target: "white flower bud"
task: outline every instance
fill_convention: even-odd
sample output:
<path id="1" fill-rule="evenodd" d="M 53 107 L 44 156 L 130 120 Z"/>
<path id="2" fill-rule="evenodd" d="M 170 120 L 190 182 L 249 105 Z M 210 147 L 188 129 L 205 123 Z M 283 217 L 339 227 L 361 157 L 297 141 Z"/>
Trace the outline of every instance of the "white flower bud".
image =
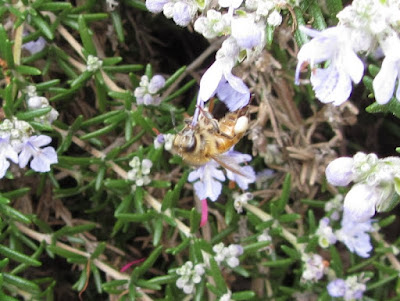
<path id="1" fill-rule="evenodd" d="M 191 9 L 187 3 L 183 2 L 176 2 L 173 8 L 173 19 L 176 24 L 183 27 L 187 26 L 190 22 L 192 20 Z"/>
<path id="2" fill-rule="evenodd" d="M 163 7 L 163 11 L 164 15 L 168 18 L 172 18 L 174 13 L 174 3 L 172 2 L 167 2 Z"/>
<path id="3" fill-rule="evenodd" d="M 282 22 L 282 17 L 280 13 L 278 11 L 274 10 L 268 17 L 267 19 L 267 23 L 272 26 L 279 26 Z"/>
<path id="4" fill-rule="evenodd" d="M 103 62 L 98 57 L 91 55 L 89 55 L 87 59 L 87 70 L 93 72 L 98 70 L 102 66 Z"/>
<path id="5" fill-rule="evenodd" d="M 46 98 L 45 97 L 35 96 L 34 97 L 30 97 L 27 102 L 28 108 L 31 109 L 38 109 L 42 107 L 42 105 L 46 105 L 46 102 L 48 105 L 48 102 Z"/>
<path id="6" fill-rule="evenodd" d="M 227 259 L 226 262 L 229 267 L 234 268 L 238 266 L 239 264 L 239 259 L 236 257 L 231 257 Z"/>
<path id="7" fill-rule="evenodd" d="M 164 87 L 165 83 L 165 80 L 163 76 L 159 75 L 155 75 L 151 80 L 148 86 L 148 89 L 149 93 L 154 94 L 160 90 L 160 89 Z"/>
<path id="8" fill-rule="evenodd" d="M 326 174 L 327 181 L 331 184 L 335 186 L 345 186 L 349 184 L 353 179 L 354 175 L 353 174 L 353 165 L 354 161 L 353 158 L 347 157 L 342 157 L 334 160 L 328 165 L 325 172 Z"/>

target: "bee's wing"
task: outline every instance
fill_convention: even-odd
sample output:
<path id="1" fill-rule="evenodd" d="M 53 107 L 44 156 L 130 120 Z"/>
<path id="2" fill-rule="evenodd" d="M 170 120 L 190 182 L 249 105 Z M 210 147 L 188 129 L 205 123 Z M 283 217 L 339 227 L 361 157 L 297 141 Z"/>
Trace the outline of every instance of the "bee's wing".
<path id="1" fill-rule="evenodd" d="M 252 176 L 249 175 L 244 172 L 240 165 L 233 160 L 229 155 L 221 154 L 223 155 L 216 156 L 212 156 L 210 157 L 223 167 L 232 172 L 245 177 L 247 178 L 251 178 Z"/>

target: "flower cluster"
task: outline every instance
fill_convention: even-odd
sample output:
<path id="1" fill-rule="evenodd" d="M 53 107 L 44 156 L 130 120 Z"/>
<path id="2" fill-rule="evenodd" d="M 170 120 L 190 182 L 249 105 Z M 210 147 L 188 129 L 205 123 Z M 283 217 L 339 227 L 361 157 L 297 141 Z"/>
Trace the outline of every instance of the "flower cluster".
<path id="1" fill-rule="evenodd" d="M 30 164 L 30 167 L 37 172 L 46 172 L 50 171 L 50 165 L 58 162 L 57 154 L 54 148 L 50 146 L 43 147 L 51 143 L 51 138 L 45 135 L 33 135 L 32 137 L 33 129 L 29 123 L 14 118 L 12 119 L 5 119 L 0 125 L 0 178 L 3 178 L 10 165 L 9 160 L 19 165 L 20 169 L 26 167 L 31 158 L 33 158 Z"/>
<path id="2" fill-rule="evenodd" d="M 295 82 L 299 84 L 299 74 L 305 63 L 309 64 L 313 71 L 310 79 L 317 98 L 324 103 L 332 103 L 338 106 L 348 99 L 352 90 L 352 82 L 356 84 L 361 81 L 364 71 L 364 65 L 357 53 L 372 53 L 380 49 L 385 56 L 381 69 L 373 81 L 373 88 L 376 100 L 380 104 L 385 104 L 392 98 L 399 74 L 400 62 L 400 55 L 398 51 L 400 40 L 398 34 L 400 18 L 400 7 L 397 1 L 361 0 L 355 0 L 337 15 L 339 21 L 338 25 L 320 32 L 304 27 L 300 28 L 303 32 L 312 37 L 311 41 L 303 45 L 298 54 L 298 64 L 296 70 Z M 330 62 L 327 68 L 314 68 L 315 65 L 323 62 Z M 400 101 L 400 88 L 396 92 L 396 98 Z"/>
<path id="3" fill-rule="evenodd" d="M 369 257 L 373 248 L 371 243 L 369 234 L 367 233 L 374 231 L 371 220 L 369 220 L 362 222 L 357 222 L 353 220 L 350 214 L 346 211 L 344 212 L 339 229 L 334 231 L 330 224 L 331 222 L 330 218 L 325 217 L 320 220 L 319 226 L 315 234 L 318 238 L 319 245 L 323 248 L 328 248 L 329 246 L 334 244 L 338 241 L 344 243 L 351 252 L 355 253 L 361 257 L 365 258 Z"/>
<path id="4" fill-rule="evenodd" d="M 223 243 L 219 243 L 213 247 L 213 250 L 216 254 L 214 258 L 218 264 L 220 264 L 224 263 L 231 268 L 236 268 L 239 264 L 239 256 L 243 254 L 243 247 L 240 245 L 236 244 L 232 244 L 227 247 L 225 247 Z"/>
<path id="5" fill-rule="evenodd" d="M 365 258 L 369 257 L 371 252 L 373 248 L 370 239 L 369 232 L 373 232 L 374 230 L 372 226 L 371 220 L 361 222 L 357 222 L 353 220 L 351 215 L 345 211 L 344 212 L 341 223 L 341 228 L 335 232 L 337 239 L 345 244 L 350 251 L 357 254 L 361 257 Z"/>
<path id="6" fill-rule="evenodd" d="M 302 281 L 305 281 L 316 282 L 323 277 L 326 267 L 323 258 L 318 254 L 309 254 L 305 253 L 302 255 L 302 259 L 304 267 L 303 272 L 301 277 Z"/>
<path id="7" fill-rule="evenodd" d="M 127 178 L 135 183 L 132 188 L 135 190 L 137 186 L 141 187 L 150 184 L 151 180 L 149 176 L 152 165 L 152 161 L 148 159 L 144 159 L 141 161 L 136 155 L 129 163 L 129 165 L 132 169 L 128 171 L 127 176 Z"/>
<path id="8" fill-rule="evenodd" d="M 237 0 L 231 1 L 219 0 L 218 5 L 209 1 L 179 0 L 146 0 L 146 8 L 153 13 L 163 12 L 166 17 L 171 18 L 180 26 L 186 26 L 194 22 L 194 29 L 208 39 L 212 39 L 221 36 L 227 37 L 216 55 L 216 60 L 205 73 L 200 82 L 200 90 L 198 100 L 198 106 L 202 107 L 202 104 L 215 95 L 226 104 L 229 110 L 233 111 L 247 104 L 250 96 L 249 90 L 242 80 L 232 74 L 232 69 L 238 61 L 242 61 L 244 52 L 250 58 L 258 55 L 264 47 L 266 43 L 265 29 L 267 25 L 274 27 L 280 25 L 282 21 L 281 10 L 289 5 L 285 0 Z M 198 109 L 192 121 L 197 122 Z M 198 11 L 203 12 L 194 21 Z"/>
<path id="9" fill-rule="evenodd" d="M 94 72 L 101 68 L 103 63 L 104 62 L 97 57 L 92 55 L 88 55 L 87 61 L 87 65 L 86 67 L 87 71 Z"/>
<path id="10" fill-rule="evenodd" d="M 252 199 L 253 199 L 253 194 L 249 192 L 241 194 L 235 192 L 233 193 L 234 203 L 234 208 L 236 209 L 237 213 L 242 213 L 243 211 L 243 204 L 247 204 L 248 201 Z"/>
<path id="11" fill-rule="evenodd" d="M 187 261 L 184 265 L 177 269 L 176 272 L 180 277 L 178 278 L 176 282 L 176 286 L 184 291 L 185 294 L 190 294 L 194 291 L 195 284 L 199 284 L 202 279 L 202 276 L 205 272 L 203 264 L 199 264 L 193 265 L 192 261 Z"/>
<path id="12" fill-rule="evenodd" d="M 34 86 L 30 86 L 26 89 L 30 92 L 27 93 L 29 98 L 26 101 L 28 109 L 31 110 L 41 109 L 49 107 L 52 109 L 46 114 L 39 117 L 35 117 L 35 121 L 43 124 L 50 125 L 57 119 L 59 115 L 58 111 L 51 107 L 47 98 L 40 96 L 37 95 L 35 90 L 36 90 Z"/>
<path id="13" fill-rule="evenodd" d="M 328 284 L 327 288 L 328 292 L 331 297 L 341 297 L 345 300 L 361 300 L 366 289 L 366 285 L 365 284 L 368 280 L 368 278 L 365 278 L 361 275 L 357 276 L 353 275 L 346 278 L 346 280 L 339 278 L 332 281 Z"/>
<path id="14" fill-rule="evenodd" d="M 198 17 L 194 24 L 195 30 L 203 34 L 206 38 L 210 39 L 229 34 L 234 34 L 235 30 L 241 31 L 243 35 L 246 29 L 239 26 L 244 24 L 248 30 L 258 26 L 258 35 L 261 35 L 262 28 L 268 24 L 272 26 L 277 26 L 281 24 L 282 18 L 279 11 L 287 4 L 285 0 L 246 0 L 244 4 L 242 0 L 229 1 L 223 0 L 218 1 L 220 11 L 215 10 L 216 7 L 210 1 L 178 0 L 146 0 L 146 6 L 148 10 L 154 13 L 158 13 L 163 12 L 167 18 L 172 18 L 176 24 L 183 27 L 189 25 L 194 19 L 198 10 L 203 11 L 203 16 Z M 240 8 L 241 14 L 236 15 L 234 11 Z M 235 22 L 241 23 L 235 26 Z M 210 8 L 207 10 L 203 9 Z"/>
<path id="15" fill-rule="evenodd" d="M 149 79 L 147 75 L 143 75 L 140 82 L 139 87 L 135 88 L 134 94 L 137 104 L 142 105 L 140 104 L 149 105 L 160 105 L 161 99 L 158 94 L 160 90 L 165 86 L 165 81 L 164 77 L 160 75 L 156 75 Z"/>
<path id="16" fill-rule="evenodd" d="M 165 150 L 170 151 L 172 150 L 172 147 L 175 136 L 174 134 L 158 134 L 154 140 L 154 147 L 157 149 L 163 146 Z"/>
<path id="17" fill-rule="evenodd" d="M 355 183 L 346 196 L 344 200 L 344 209 L 351 217 L 354 221 L 361 222 L 366 221 L 374 215 L 375 211 L 382 212 L 387 211 L 394 207 L 398 202 L 400 191 L 398 184 L 400 177 L 399 171 L 400 169 L 400 158 L 396 157 L 388 157 L 380 160 L 375 154 L 365 154 L 360 152 L 351 157 L 343 157 L 336 159 L 329 164 L 326 169 L 326 176 L 329 183 L 336 186 L 346 186 L 352 181 Z"/>

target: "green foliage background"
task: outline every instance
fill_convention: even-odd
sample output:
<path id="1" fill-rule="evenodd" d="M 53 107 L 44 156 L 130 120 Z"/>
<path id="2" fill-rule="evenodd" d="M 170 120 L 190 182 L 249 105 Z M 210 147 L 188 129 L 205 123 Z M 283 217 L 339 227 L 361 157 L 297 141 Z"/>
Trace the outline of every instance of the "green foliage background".
<path id="1" fill-rule="evenodd" d="M 263 63 L 243 66 L 238 72 L 245 74 L 255 95 L 252 113 L 253 126 L 260 125 L 261 145 L 256 145 L 250 136 L 237 146 L 242 152 L 255 154 L 252 165 L 258 172 L 268 167 L 276 169 L 276 175 L 266 187 L 252 189 L 255 198 L 240 215 L 233 208 L 232 190 L 227 182 L 219 202 L 210 204 L 209 224 L 200 229 L 199 201 L 194 197 L 192 185 L 186 182 L 190 167 L 183 164 L 180 158 L 153 146 L 154 132 L 174 133 L 182 127 L 184 119 L 193 113 L 198 82 L 205 69 L 213 62 L 213 55 L 222 41 L 216 40 L 210 44 L 190 29 L 179 28 L 161 15 L 155 16 L 147 12 L 144 3 L 136 0 L 121 0 L 116 10 L 108 11 L 106 1 L 0 1 L 1 114 L 3 118 L 17 117 L 30 123 L 36 131 L 52 136 L 59 160 L 50 173 L 38 174 L 30 170 L 12 169 L 0 183 L 0 300 L 189 300 L 175 285 L 178 277 L 174 270 L 188 260 L 198 263 L 210 260 L 207 275 L 196 288 L 193 300 L 215 300 L 231 289 L 234 300 L 294 300 L 331 300 L 326 291 L 327 278 L 312 284 L 300 282 L 302 252 L 321 253 L 338 277 L 356 273 L 371 275 L 366 300 L 398 300 L 400 265 L 395 256 L 399 242 L 396 215 L 381 217 L 380 226 L 390 228 L 389 245 L 380 234 L 374 235 L 374 254 L 364 261 L 340 245 L 321 250 L 314 234 L 325 203 L 336 192 L 326 185 L 323 174 L 326 164 L 337 155 L 334 150 L 349 154 L 361 149 L 378 149 L 383 156 L 393 152 L 391 145 L 382 148 L 377 140 L 368 144 L 364 139 L 373 119 L 382 123 L 374 132 L 377 138 L 380 130 L 387 130 L 391 137 L 398 137 L 397 118 L 367 115 L 364 110 L 370 88 L 368 81 L 354 93 L 363 101 L 339 109 L 326 109 L 316 102 L 309 87 L 293 87 L 296 50 L 307 40 L 294 26 L 311 22 L 314 28 L 321 29 L 336 22 L 334 15 L 343 7 L 340 1 L 325 1 L 325 8 L 315 1 L 305 1 L 285 12 L 283 29 L 270 30 Z M 161 74 L 168 78 L 162 94 L 163 102 L 157 107 L 136 105 L 133 93 L 143 75 Z M 52 126 L 41 125 L 32 119 L 47 114 L 48 110 L 27 111 L 25 103 L 27 85 L 34 85 L 40 95 L 45 96 L 61 115 Z M 212 246 L 219 242 L 243 244 L 244 250 L 240 266 L 232 270 L 218 267 L 212 259 Z M 151 185 L 132 190 L 132 183 L 127 179 L 128 163 L 135 156 L 153 161 Z M 279 143 L 286 163 L 265 164 L 265 146 Z M 21 48 L 21 44 L 44 37 L 48 46 L 33 55 Z M 93 72 L 85 70 L 89 54 L 103 60 L 102 68 Z M 370 106 L 368 112 L 398 112 L 397 102 L 388 107 Z M 257 237 L 267 228 L 274 242 L 258 242 Z M 334 110 L 338 122 L 328 124 L 322 113 Z M 125 264 L 140 259 L 145 259 L 124 272 L 119 271 Z M 287 40 L 277 39 L 284 32 L 290 34 Z M 342 142 L 348 137 L 348 150 L 344 150 Z M 358 125 L 355 121 L 357 111 L 361 111 Z M 269 244 L 273 246 L 271 253 L 264 251 Z M 339 132 L 343 139 L 335 139 Z"/>

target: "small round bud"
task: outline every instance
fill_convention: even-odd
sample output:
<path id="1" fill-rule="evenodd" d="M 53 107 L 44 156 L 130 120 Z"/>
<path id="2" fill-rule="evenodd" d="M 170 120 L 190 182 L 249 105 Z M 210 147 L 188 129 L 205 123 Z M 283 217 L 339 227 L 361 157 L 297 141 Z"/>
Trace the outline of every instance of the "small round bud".
<path id="1" fill-rule="evenodd" d="M 335 186 L 346 186 L 352 181 L 354 176 L 352 171 L 354 162 L 353 158 L 347 157 L 342 157 L 336 159 L 329 164 L 326 169 L 326 175 L 327 181 L 331 184 Z"/>

